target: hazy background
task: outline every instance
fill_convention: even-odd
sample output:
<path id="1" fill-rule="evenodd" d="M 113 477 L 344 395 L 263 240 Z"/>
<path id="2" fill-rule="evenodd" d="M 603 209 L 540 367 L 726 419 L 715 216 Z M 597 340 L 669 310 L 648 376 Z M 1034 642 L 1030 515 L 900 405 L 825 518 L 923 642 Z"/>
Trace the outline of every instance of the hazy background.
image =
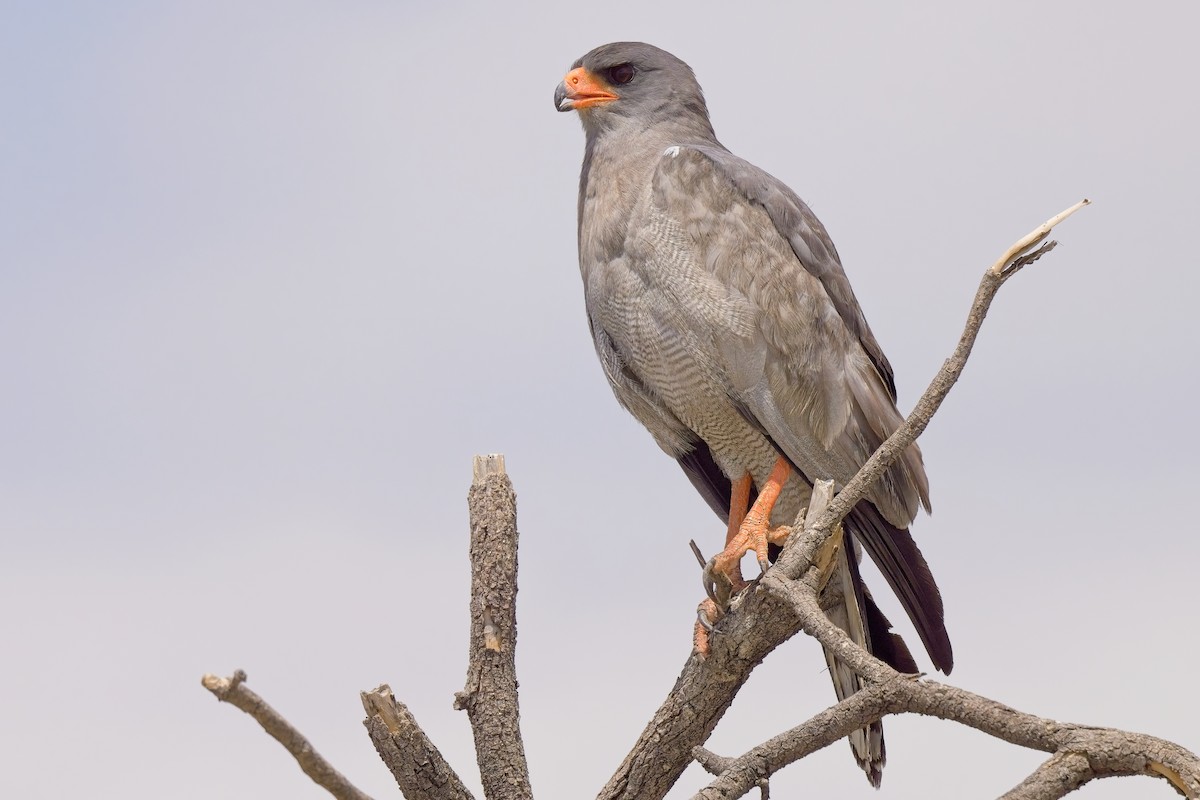
<path id="1" fill-rule="evenodd" d="M 696 68 L 723 143 L 792 185 L 829 227 L 909 408 L 953 346 L 981 272 L 1015 238 L 1085 195 L 1096 202 L 1056 232 L 1063 246 L 1003 289 L 964 377 L 923 439 L 936 513 L 914 529 L 941 585 L 958 663 L 950 682 L 1048 717 L 1148 731 L 1197 749 L 1197 435 L 1196 228 L 1200 210 L 1195 3 L 813 4 L 645 3 L 175 2 L 5 2 L 0 13 L 0 746 L 0 794 L 12 797 L 324 797 L 254 722 L 201 689 L 200 674 L 238 669 L 340 769 L 377 798 L 399 796 L 363 732 L 358 692 L 388 681 L 468 782 L 477 787 L 468 722 L 450 703 L 465 681 L 468 565 L 465 497 L 473 453 L 504 452 L 518 491 L 522 535 L 519 662 L 523 721 L 535 789 L 542 798 L 594 797 L 674 680 L 686 656 L 701 581 L 686 541 L 714 550 L 723 530 L 680 471 L 611 397 L 588 340 L 575 257 L 575 197 L 583 140 L 576 117 L 553 112 L 552 90 L 576 56 L 605 41 L 640 38 L 670 49 Z M 889 767 L 876 795 L 840 743 L 777 776 L 773 796 L 928 798 L 999 795 L 1044 758 L 935 719 L 888 720 Z M 758 671 L 710 742 L 733 756 L 833 702 L 817 645 L 794 640 Z M 1086 788 L 1089 797 L 1175 797 L 1166 783 L 1122 780 Z M 708 779 L 693 767 L 672 796 L 687 797 Z M 890 594 L 887 611 L 915 638 Z"/>

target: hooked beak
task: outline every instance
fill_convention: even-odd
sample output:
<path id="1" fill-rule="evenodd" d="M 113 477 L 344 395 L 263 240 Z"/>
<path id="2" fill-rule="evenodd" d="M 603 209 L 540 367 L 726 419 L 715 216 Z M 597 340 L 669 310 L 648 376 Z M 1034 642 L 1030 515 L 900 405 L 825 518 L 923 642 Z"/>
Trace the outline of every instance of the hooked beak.
<path id="1" fill-rule="evenodd" d="M 617 100 L 619 96 L 612 91 L 608 84 L 584 68 L 580 67 L 570 71 L 556 89 L 554 99 L 556 109 L 561 112 L 576 110 L 581 110 Z"/>

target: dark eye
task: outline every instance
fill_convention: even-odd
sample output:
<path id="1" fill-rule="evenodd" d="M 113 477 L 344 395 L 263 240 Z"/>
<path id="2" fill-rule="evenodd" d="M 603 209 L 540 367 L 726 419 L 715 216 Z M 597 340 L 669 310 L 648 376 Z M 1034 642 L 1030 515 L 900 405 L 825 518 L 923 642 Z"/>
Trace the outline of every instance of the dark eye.
<path id="1" fill-rule="evenodd" d="M 612 67 L 606 70 L 606 76 L 610 83 L 617 85 L 624 85 L 629 83 L 635 76 L 636 70 L 630 63 L 624 63 Z"/>

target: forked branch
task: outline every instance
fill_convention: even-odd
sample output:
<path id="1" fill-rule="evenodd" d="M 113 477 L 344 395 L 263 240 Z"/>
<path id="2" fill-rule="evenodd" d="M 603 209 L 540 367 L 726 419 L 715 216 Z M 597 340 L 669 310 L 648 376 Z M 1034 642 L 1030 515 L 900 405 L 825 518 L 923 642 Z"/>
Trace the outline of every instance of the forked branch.
<path id="1" fill-rule="evenodd" d="M 712 640 L 712 655 L 705 661 L 690 657 L 673 689 L 618 770 L 599 795 L 601 800 L 661 800 L 689 762 L 691 749 L 704 742 L 760 659 L 799 630 L 802 620 L 778 592 L 744 591 L 735 601 Z M 946 361 L 902 427 L 889 438 L 819 514 L 801 528 L 798 522 L 789 545 L 763 579 L 797 581 L 809 573 L 821 548 L 833 530 L 887 468 L 916 440 L 962 373 L 986 314 L 999 288 L 1019 270 L 1049 250 L 1053 243 L 1041 246 L 1053 227 L 1090 202 L 1084 200 L 1052 218 L 1010 246 L 985 272 L 968 315 L 966 326 L 952 356 Z M 814 587 L 818 579 L 814 573 L 809 579 Z M 663 741 L 668 742 L 667 752 L 661 752 Z"/>
<path id="2" fill-rule="evenodd" d="M 1051 753 L 1051 757 L 1003 797 L 1007 800 L 1056 800 L 1094 778 L 1118 775 L 1149 775 L 1164 778 L 1187 798 L 1200 798 L 1200 759 L 1182 747 L 1151 736 L 1053 721 L 1020 712 L 961 689 L 899 673 L 858 646 L 826 617 L 818 602 L 818 555 L 845 514 L 922 432 L 962 372 L 992 300 L 1003 282 L 1056 246 L 1047 239 L 1053 227 L 1087 203 L 1085 199 L 1015 242 L 984 274 L 958 345 L 907 419 L 835 497 L 830 482 L 817 482 L 806 518 L 798 521 L 780 558 L 752 591 L 742 592 L 718 626 L 707 661 L 690 656 L 674 687 L 600 796 L 601 800 L 659 800 L 694 758 L 718 777 L 695 797 L 733 799 L 759 786 L 766 798 L 769 778 L 779 769 L 888 714 L 915 713 L 955 721 L 1017 745 Z M 472 577 L 470 659 L 466 688 L 456 696 L 456 707 L 468 710 L 487 800 L 528 800 L 532 797 L 519 726 L 515 669 L 517 540 L 515 497 L 500 456 L 477 457 L 470 496 Z M 752 671 L 769 652 L 802 629 L 867 681 L 863 690 L 736 758 L 718 756 L 701 748 Z M 384 686 L 363 696 L 370 736 L 409 800 L 469 800 L 470 794 L 403 705 Z M 370 800 L 327 764 L 298 732 L 243 685 L 244 673 L 228 680 L 205 675 L 204 685 L 220 698 L 248 711 L 298 759 L 304 771 L 338 798 Z"/>
<path id="3" fill-rule="evenodd" d="M 815 557 L 836 526 L 876 480 L 922 432 L 962 372 L 984 318 L 1000 286 L 1016 272 L 1056 246 L 1054 242 L 1043 243 L 1054 226 L 1088 203 L 1084 201 L 1062 212 L 1014 244 L 984 275 L 960 341 L 904 424 L 881 447 L 822 512 L 810 514 L 801 533 L 795 533 L 774 567 L 763 578 L 760 585 L 772 594 L 787 601 L 803 629 L 866 680 L 869 687 L 804 723 L 752 749 L 740 758 L 723 761 L 727 768 L 696 798 L 738 798 L 784 766 L 843 737 L 846 732 L 890 714 L 915 713 L 955 721 L 1015 744 L 1055 754 L 1006 796 L 1031 800 L 1053 800 L 1097 777 L 1144 775 L 1165 778 L 1186 798 L 1200 798 L 1200 760 L 1181 746 L 1142 734 L 1052 721 L 1021 712 L 961 689 L 900 674 L 862 649 L 826 617 L 817 600 L 819 580 Z M 822 504 L 820 495 L 831 491 L 830 483 L 814 487 L 814 509 Z"/>

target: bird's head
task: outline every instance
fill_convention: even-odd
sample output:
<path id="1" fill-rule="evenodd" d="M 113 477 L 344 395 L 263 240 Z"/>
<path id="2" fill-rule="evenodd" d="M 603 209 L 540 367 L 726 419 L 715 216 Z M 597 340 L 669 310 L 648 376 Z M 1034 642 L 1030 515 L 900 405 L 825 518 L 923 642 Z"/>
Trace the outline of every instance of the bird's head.
<path id="1" fill-rule="evenodd" d="M 702 91 L 690 67 L 672 54 L 648 44 L 637 42 L 617 42 L 597 47 L 576 61 L 555 91 L 554 102 L 558 111 L 578 111 L 585 128 L 590 133 L 620 127 L 629 122 L 645 127 L 659 121 L 672 121 L 697 123 L 712 132 Z"/>

